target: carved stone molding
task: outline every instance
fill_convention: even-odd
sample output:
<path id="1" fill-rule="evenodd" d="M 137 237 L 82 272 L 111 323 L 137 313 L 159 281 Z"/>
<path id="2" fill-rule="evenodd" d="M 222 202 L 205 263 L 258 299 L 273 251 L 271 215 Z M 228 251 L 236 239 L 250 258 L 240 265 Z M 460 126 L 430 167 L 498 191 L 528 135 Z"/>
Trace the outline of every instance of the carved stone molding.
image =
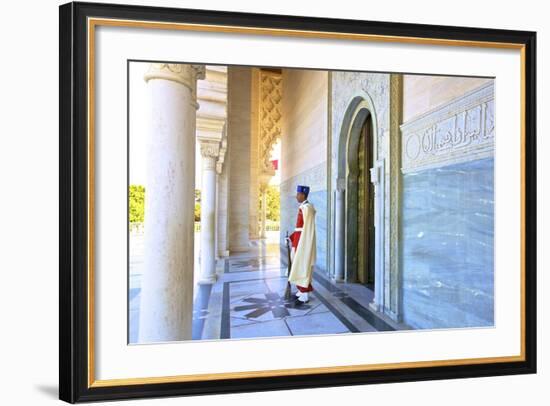
<path id="1" fill-rule="evenodd" d="M 259 99 L 260 106 L 259 111 L 260 115 L 259 120 L 260 131 L 259 136 L 259 154 L 260 170 L 266 172 L 271 172 L 272 167 L 270 162 L 271 152 L 274 145 L 281 136 L 281 119 L 282 115 L 281 111 L 282 97 L 282 75 L 279 73 L 261 70 L 260 73 Z"/>
<path id="2" fill-rule="evenodd" d="M 224 127 L 223 132 L 222 140 L 220 144 L 220 149 L 217 161 L 216 162 L 216 170 L 218 174 L 221 174 L 223 169 L 223 165 L 225 161 L 226 156 L 228 147 L 228 142 L 226 132 L 226 127 Z"/>
<path id="3" fill-rule="evenodd" d="M 227 112 L 227 67 L 221 66 L 205 65 L 205 78 L 197 83 L 197 99 L 200 106 L 197 115 L 196 131 L 199 143 L 206 142 L 219 143 L 219 153 L 216 159 L 216 173 L 221 174 L 227 148 L 227 136 L 226 132 Z"/>
<path id="4" fill-rule="evenodd" d="M 222 138 L 223 131 L 225 124 L 226 120 L 222 117 L 218 118 L 207 118 L 198 114 L 197 115 L 196 125 L 197 137 L 200 139 L 208 140 L 210 139 L 215 140 L 219 142 Z"/>
<path id="5" fill-rule="evenodd" d="M 456 99 L 401 125 L 402 139 L 402 169 L 403 173 L 493 156 L 494 150 L 495 127 L 494 118 L 494 86 L 491 82 L 465 94 L 462 98 Z"/>
<path id="6" fill-rule="evenodd" d="M 189 88 L 192 92 L 193 100 L 196 100 L 196 81 L 205 78 L 205 66 L 203 65 L 180 64 L 160 63 L 151 63 L 149 66 L 149 70 L 145 73 L 144 78 L 146 82 L 152 79 L 163 79 L 177 82 Z"/>
<path id="7" fill-rule="evenodd" d="M 197 136 L 205 138 L 211 138 L 221 140 L 222 136 L 222 132 L 227 118 L 227 74 L 226 69 L 221 71 L 221 67 L 206 65 L 205 78 L 197 83 L 197 100 L 200 105 L 197 115 Z"/>
<path id="8" fill-rule="evenodd" d="M 384 281 L 385 265 L 385 246 L 384 242 L 385 230 L 385 207 L 384 203 L 385 193 L 385 163 L 384 158 L 376 161 L 370 171 L 370 179 L 374 186 L 374 195 L 375 203 L 374 207 L 375 247 L 375 280 L 379 282 L 375 284 L 375 289 L 373 301 L 368 304 L 374 310 L 380 312 L 384 311 L 385 305 L 384 284 L 380 282 Z"/>
<path id="9" fill-rule="evenodd" d="M 200 142 L 200 148 L 202 157 L 206 157 L 217 158 L 219 154 L 220 147 L 219 142 Z"/>

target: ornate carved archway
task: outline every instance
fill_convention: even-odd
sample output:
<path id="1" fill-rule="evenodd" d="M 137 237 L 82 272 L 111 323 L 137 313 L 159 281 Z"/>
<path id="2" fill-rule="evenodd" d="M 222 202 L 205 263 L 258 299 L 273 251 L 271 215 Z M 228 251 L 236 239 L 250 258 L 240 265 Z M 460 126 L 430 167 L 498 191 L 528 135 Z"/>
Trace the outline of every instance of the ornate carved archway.
<path id="1" fill-rule="evenodd" d="M 368 94 L 364 93 L 353 97 L 348 105 L 341 128 L 338 146 L 338 154 L 335 235 L 335 263 L 336 267 L 335 274 L 337 280 L 344 280 L 348 282 L 356 282 L 358 278 L 358 186 L 358 148 L 363 127 L 368 119 L 373 142 L 372 149 L 373 163 L 377 161 L 377 131 L 376 116 L 372 100 Z M 380 206 L 380 201 L 375 201 L 375 206 Z M 378 236 L 374 241 L 380 241 Z M 377 233 L 383 231 L 378 228 Z M 379 211 L 380 207 L 374 207 Z"/>

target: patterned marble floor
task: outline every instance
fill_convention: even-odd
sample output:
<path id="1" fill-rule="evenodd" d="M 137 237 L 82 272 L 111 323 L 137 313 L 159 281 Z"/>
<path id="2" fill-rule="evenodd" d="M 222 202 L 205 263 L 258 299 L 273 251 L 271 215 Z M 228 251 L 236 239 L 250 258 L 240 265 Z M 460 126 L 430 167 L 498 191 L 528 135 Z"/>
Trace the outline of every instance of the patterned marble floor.
<path id="1" fill-rule="evenodd" d="M 390 319 L 371 310 L 368 304 L 372 300 L 373 292 L 362 284 L 352 284 L 334 283 L 327 279 L 321 271 L 315 270 L 313 284 L 314 290 L 307 305 L 295 306 L 295 299 L 285 300 L 284 295 L 287 280 L 286 273 L 286 266 L 280 262 L 278 243 L 261 240 L 256 242 L 249 252 L 227 258 L 219 268 L 218 279 L 214 285 L 199 285 L 194 310 L 193 339 L 224 339 L 346 333 L 384 331 L 406 329 L 406 326 L 397 324 Z"/>
<path id="2" fill-rule="evenodd" d="M 373 297 L 373 291 L 361 284 L 335 283 L 326 278 L 323 272 L 315 270 L 312 285 L 314 290 L 308 303 L 298 307 L 294 305 L 294 298 L 289 301 L 283 299 L 287 281 L 286 266 L 281 262 L 277 235 L 270 235 L 267 240 L 254 241 L 248 252 L 234 255 L 219 261 L 217 267 L 218 278 L 215 284 L 194 285 L 193 340 L 250 338 L 323 334 L 332 334 L 399 330 L 410 329 L 405 325 L 396 323 L 384 315 L 375 312 L 368 306 Z M 131 245 L 128 301 L 129 299 L 129 343 L 137 343 L 138 339 L 141 277 L 143 264 L 143 245 L 142 236 L 134 237 Z M 196 243 L 195 280 L 199 279 L 198 253 L 200 249 Z"/>

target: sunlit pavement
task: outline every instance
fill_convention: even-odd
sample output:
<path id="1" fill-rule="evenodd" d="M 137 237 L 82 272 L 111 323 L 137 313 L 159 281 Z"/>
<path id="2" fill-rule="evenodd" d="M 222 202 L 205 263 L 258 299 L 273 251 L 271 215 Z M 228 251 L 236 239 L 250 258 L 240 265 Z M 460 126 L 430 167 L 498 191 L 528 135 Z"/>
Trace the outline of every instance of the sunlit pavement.
<path id="1" fill-rule="evenodd" d="M 284 294 L 287 282 L 287 266 L 281 262 L 278 238 L 278 232 L 268 232 L 268 239 L 253 241 L 249 252 L 234 255 L 218 260 L 217 270 L 218 278 L 214 284 L 194 284 L 193 340 L 252 338 L 322 334 L 337 334 L 399 330 L 407 328 L 371 310 L 368 304 L 373 298 L 373 292 L 362 284 L 332 282 L 319 270 L 315 270 L 312 284 L 314 291 L 310 294 L 308 303 L 296 305 L 295 297 L 285 301 Z M 130 256 L 130 329 L 130 342 L 134 344 L 137 340 L 139 317 L 140 281 L 142 261 L 142 237 L 134 238 Z M 196 255 L 195 270 L 199 269 Z M 195 244 L 196 254 L 200 248 Z M 195 282 L 199 279 L 196 271 Z M 200 241 L 197 233 L 195 241 Z M 294 286 L 291 293 L 297 292 Z"/>

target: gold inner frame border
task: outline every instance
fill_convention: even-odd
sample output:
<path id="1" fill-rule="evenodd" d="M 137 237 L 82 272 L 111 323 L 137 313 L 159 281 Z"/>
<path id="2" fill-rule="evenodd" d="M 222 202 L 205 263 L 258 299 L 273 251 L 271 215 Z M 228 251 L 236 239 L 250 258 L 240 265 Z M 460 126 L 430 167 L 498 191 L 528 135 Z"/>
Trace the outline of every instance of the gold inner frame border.
<path id="1" fill-rule="evenodd" d="M 394 369 L 399 368 L 415 368 L 513 362 L 521 362 L 526 360 L 525 313 L 525 138 L 526 134 L 525 111 L 526 96 L 525 91 L 525 56 L 526 48 L 524 44 L 514 43 L 430 38 L 333 32 L 204 24 L 163 22 L 136 20 L 101 18 L 88 18 L 87 29 L 88 132 L 88 260 L 87 278 L 88 294 L 88 352 L 88 388 L 216 380 L 223 379 L 254 378 L 317 374 L 324 374 Z M 397 363 L 365 364 L 309 368 L 268 370 L 148 377 L 95 380 L 95 355 L 94 328 L 95 324 L 94 305 L 94 195 L 95 185 L 94 172 L 95 96 L 94 92 L 95 60 L 95 30 L 96 26 L 107 26 L 208 32 L 252 34 L 257 35 L 356 40 L 376 42 L 392 42 L 416 44 L 511 49 L 520 50 L 521 89 L 520 94 L 520 135 L 521 139 L 520 160 L 521 221 L 520 254 L 520 310 L 521 348 L 520 355 L 510 356 L 405 362 Z"/>

